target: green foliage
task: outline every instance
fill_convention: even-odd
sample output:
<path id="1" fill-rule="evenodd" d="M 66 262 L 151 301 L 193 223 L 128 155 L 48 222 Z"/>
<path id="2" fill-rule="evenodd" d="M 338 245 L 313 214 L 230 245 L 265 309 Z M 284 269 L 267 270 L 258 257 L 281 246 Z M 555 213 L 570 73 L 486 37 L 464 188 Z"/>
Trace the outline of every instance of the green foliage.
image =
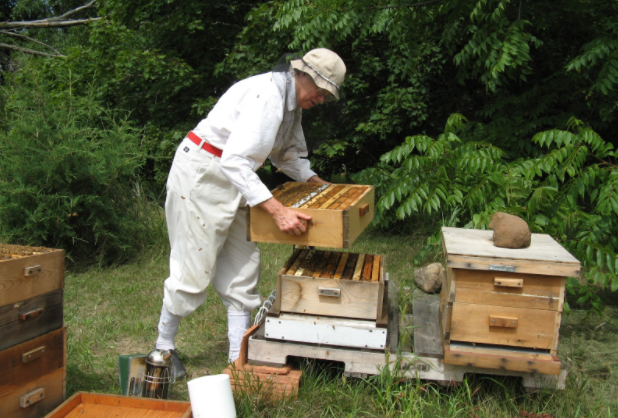
<path id="1" fill-rule="evenodd" d="M 600 113 L 602 120 L 608 122 L 614 120 L 613 113 L 618 103 L 615 88 L 618 83 L 618 24 L 611 22 L 603 26 L 604 32 L 582 47 L 581 54 L 571 60 L 566 67 L 568 71 L 584 72 L 592 81 L 589 95 L 601 92 L 603 102 Z"/>
<path id="2" fill-rule="evenodd" d="M 2 91 L 5 101 L 1 122 L 0 141 L 0 235 L 12 242 L 28 245 L 43 245 L 67 250 L 70 257 L 76 260 L 118 261 L 126 258 L 143 244 L 139 239 L 144 237 L 144 225 L 139 222 L 136 211 L 144 208 L 136 204 L 133 185 L 138 171 L 146 158 L 140 147 L 142 134 L 123 118 L 101 106 L 93 96 L 77 96 L 74 91 L 87 86 L 78 86 L 69 73 L 55 84 L 45 79 L 35 65 L 27 64 Z"/>
<path id="3" fill-rule="evenodd" d="M 408 136 L 403 144 L 384 154 L 379 166 L 365 170 L 353 177 L 360 183 L 377 185 L 376 223 L 386 227 L 405 218 L 420 219 L 442 217 L 443 224 L 486 229 L 493 213 L 501 210 L 525 218 L 533 232 L 550 234 L 582 261 L 589 280 L 585 286 L 572 288 L 580 293 L 579 303 L 590 302 L 597 312 L 603 307 L 592 291 L 591 285 L 611 286 L 612 291 L 618 290 L 618 238 L 614 232 L 618 226 L 618 169 L 614 147 L 577 119 L 571 119 L 567 131 L 553 130 L 538 133 L 531 141 L 544 151 L 539 157 L 513 160 L 500 148 L 483 141 L 484 130 L 481 125 L 469 123 L 462 115 L 454 114 L 448 120 L 443 134 L 434 139 L 424 135 Z M 429 244 L 435 244 L 436 236 L 429 240 Z"/>

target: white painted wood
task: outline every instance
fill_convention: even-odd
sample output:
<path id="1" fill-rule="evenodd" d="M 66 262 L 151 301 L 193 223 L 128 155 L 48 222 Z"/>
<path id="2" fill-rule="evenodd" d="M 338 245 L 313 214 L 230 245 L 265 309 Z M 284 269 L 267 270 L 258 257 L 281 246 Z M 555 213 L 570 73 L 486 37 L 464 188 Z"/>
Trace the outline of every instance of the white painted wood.
<path id="1" fill-rule="evenodd" d="M 452 256 L 469 257 L 470 262 L 474 262 L 474 257 L 499 259 L 502 265 L 517 264 L 523 262 L 554 263 L 572 265 L 568 267 L 579 269 L 580 262 L 549 235 L 545 234 L 532 234 L 530 247 L 519 249 L 513 249 L 496 247 L 493 242 L 493 230 L 480 230 L 443 227 L 442 232 L 447 258 Z"/>
<path id="2" fill-rule="evenodd" d="M 547 375 L 532 373 L 451 365 L 443 363 L 440 359 L 425 357 L 418 357 L 414 353 L 404 352 L 399 357 L 381 352 L 362 351 L 354 348 L 337 348 L 313 346 L 292 342 L 266 340 L 255 335 L 249 338 L 248 360 L 277 364 L 287 364 L 287 356 L 302 357 L 335 361 L 344 363 L 344 374 L 349 375 L 379 375 L 386 367 L 403 377 L 444 382 L 463 382 L 465 374 L 476 373 L 491 375 L 521 377 L 523 386 L 532 389 L 546 388 L 563 390 L 565 388 L 566 370 L 561 371 L 560 375 Z"/>
<path id="3" fill-rule="evenodd" d="M 281 313 L 279 318 L 267 318 L 265 322 L 265 338 L 270 339 L 301 342 L 306 343 L 383 350 L 386 344 L 387 329 L 383 328 L 377 328 L 374 321 L 323 317 L 308 315 L 298 315 Z"/>

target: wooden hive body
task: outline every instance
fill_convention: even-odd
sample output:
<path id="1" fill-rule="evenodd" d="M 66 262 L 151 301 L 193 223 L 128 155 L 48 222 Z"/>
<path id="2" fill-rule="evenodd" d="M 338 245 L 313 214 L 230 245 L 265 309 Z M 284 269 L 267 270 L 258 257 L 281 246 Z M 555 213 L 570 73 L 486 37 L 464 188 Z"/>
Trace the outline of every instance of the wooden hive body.
<path id="1" fill-rule="evenodd" d="M 28 418 L 41 417 L 62 402 L 65 396 L 66 356 L 66 329 L 63 324 L 64 250 L 12 245 L 0 245 L 0 333 L 3 337 L 0 341 L 0 368 L 3 372 L 3 379 L 0 383 L 0 410 L 3 418 Z"/>
<path id="2" fill-rule="evenodd" d="M 296 249 L 277 276 L 277 294 L 281 296 L 275 301 L 277 313 L 282 312 L 361 319 L 377 320 L 382 313 L 384 285 L 384 258 L 379 255 L 349 253 L 334 251 L 304 250 Z"/>
<path id="3" fill-rule="evenodd" d="M 259 207 L 249 208 L 247 222 L 247 239 L 256 242 L 277 243 L 335 248 L 349 248 L 352 244 L 373 219 L 374 211 L 374 186 L 333 184 L 329 185 L 322 185 L 311 183 L 301 183 L 289 182 L 279 187 L 273 191 L 273 196 L 286 206 L 291 207 L 312 217 L 308 231 L 300 236 L 286 234 L 280 231 L 269 214 Z"/>
<path id="4" fill-rule="evenodd" d="M 503 367 L 509 370 L 523 371 L 542 370 L 546 373 L 559 374 L 560 362 L 556 356 L 559 330 L 564 301 L 566 276 L 580 276 L 580 263 L 551 237 L 543 234 L 532 234 L 531 247 L 520 249 L 499 248 L 493 245 L 493 231 L 472 230 L 443 227 L 442 231 L 447 270 L 447 278 L 441 293 L 440 312 L 440 323 L 445 355 L 445 363 L 486 367 Z"/>

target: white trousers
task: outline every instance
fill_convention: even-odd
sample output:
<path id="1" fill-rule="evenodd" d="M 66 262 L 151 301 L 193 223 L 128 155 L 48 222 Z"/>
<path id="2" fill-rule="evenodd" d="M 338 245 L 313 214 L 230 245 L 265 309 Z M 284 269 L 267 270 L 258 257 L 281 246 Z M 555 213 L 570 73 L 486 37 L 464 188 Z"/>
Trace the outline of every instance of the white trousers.
<path id="1" fill-rule="evenodd" d="M 199 307 L 206 299 L 206 289 L 211 282 L 229 312 L 248 312 L 260 306 L 261 298 L 255 288 L 260 276 L 260 253 L 256 244 L 246 240 L 246 214 L 245 203 L 240 194 L 220 170 L 219 159 L 185 138 L 177 149 L 167 183 L 167 195 L 165 209 L 171 247 L 170 264 L 170 275 L 164 284 L 164 306 L 171 314 L 185 317 Z"/>

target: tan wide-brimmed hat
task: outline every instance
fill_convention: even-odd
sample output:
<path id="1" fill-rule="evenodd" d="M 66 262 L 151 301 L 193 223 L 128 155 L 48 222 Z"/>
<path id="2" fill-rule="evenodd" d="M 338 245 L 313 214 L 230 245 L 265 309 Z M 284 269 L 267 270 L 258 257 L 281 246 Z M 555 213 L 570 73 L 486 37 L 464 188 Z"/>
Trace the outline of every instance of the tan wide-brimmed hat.
<path id="1" fill-rule="evenodd" d="M 337 54 L 330 50 L 325 48 L 318 48 L 310 51 L 300 59 L 291 61 L 292 67 L 310 75 L 318 87 L 330 91 L 336 99 L 340 99 L 340 90 L 345 78 L 346 67 L 343 61 Z"/>

